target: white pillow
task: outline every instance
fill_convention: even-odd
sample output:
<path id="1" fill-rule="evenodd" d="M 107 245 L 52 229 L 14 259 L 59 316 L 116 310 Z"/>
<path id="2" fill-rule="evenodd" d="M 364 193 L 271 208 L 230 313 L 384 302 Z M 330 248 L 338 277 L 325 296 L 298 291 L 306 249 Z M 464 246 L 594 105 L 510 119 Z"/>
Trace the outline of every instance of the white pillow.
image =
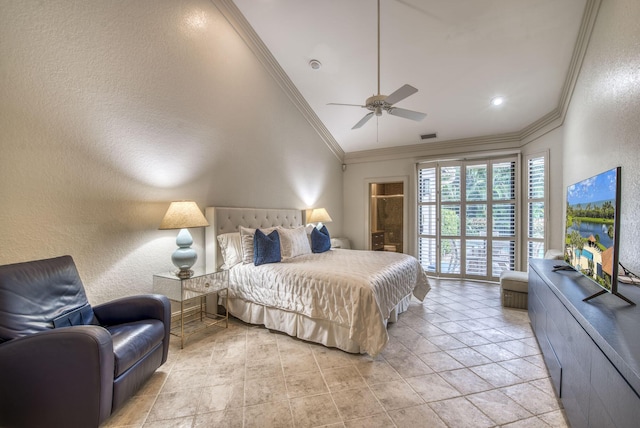
<path id="1" fill-rule="evenodd" d="M 305 226 L 305 231 L 307 235 L 308 242 L 311 249 L 311 235 L 312 231 L 315 227 L 315 225 L 311 224 L 309 224 Z"/>
<path id="2" fill-rule="evenodd" d="M 218 235 L 217 238 L 221 251 L 222 256 L 224 263 L 222 266 L 223 269 L 229 269 L 242 261 L 242 250 L 240 232 L 232 232 L 234 233 L 229 233 Z"/>
<path id="3" fill-rule="evenodd" d="M 280 235 L 281 251 L 283 260 L 286 259 L 296 257 L 300 255 L 309 254 L 311 253 L 311 249 L 307 235 L 306 228 L 301 226 L 291 229 L 279 227 L 278 231 Z"/>
<path id="4" fill-rule="evenodd" d="M 336 248 L 349 249 L 351 248 L 349 239 L 347 238 L 332 238 L 330 239 L 331 243 L 331 248 Z"/>
<path id="5" fill-rule="evenodd" d="M 242 262 L 245 264 L 253 264 L 254 252 L 254 247 L 253 242 L 256 229 L 247 228 L 240 226 L 240 233 L 242 253 Z M 274 230 L 275 230 L 279 227 L 272 227 L 268 228 L 260 228 L 260 230 L 266 234 L 268 234 Z"/>

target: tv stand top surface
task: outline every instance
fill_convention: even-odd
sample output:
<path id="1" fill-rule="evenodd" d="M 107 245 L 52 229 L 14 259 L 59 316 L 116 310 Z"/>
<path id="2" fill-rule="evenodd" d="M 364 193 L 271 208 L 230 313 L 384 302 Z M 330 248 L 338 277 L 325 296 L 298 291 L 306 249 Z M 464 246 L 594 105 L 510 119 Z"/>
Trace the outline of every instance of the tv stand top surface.
<path id="1" fill-rule="evenodd" d="M 586 302 L 582 300 L 592 295 L 602 289 L 587 278 L 574 270 L 563 270 L 555 271 L 554 266 L 558 264 L 558 260 L 535 259 L 530 261 L 530 267 L 549 287 L 619 371 L 636 391 L 640 394 L 640 307 L 632 305 L 609 293 L 604 294 Z M 619 283 L 618 291 L 634 301 L 640 302 L 640 287 Z"/>

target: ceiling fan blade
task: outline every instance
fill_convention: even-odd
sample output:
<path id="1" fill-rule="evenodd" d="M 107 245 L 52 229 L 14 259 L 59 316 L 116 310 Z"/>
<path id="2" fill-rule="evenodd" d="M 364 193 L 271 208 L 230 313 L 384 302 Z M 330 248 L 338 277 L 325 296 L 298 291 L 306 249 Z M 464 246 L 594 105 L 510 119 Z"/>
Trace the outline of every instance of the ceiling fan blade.
<path id="1" fill-rule="evenodd" d="M 371 112 L 367 114 L 357 123 L 352 127 L 352 131 L 354 129 L 357 129 L 363 126 L 372 116 L 373 118 L 374 112 Z"/>
<path id="2" fill-rule="evenodd" d="M 419 112 L 395 107 L 392 107 L 387 110 L 389 114 L 400 117 L 410 119 L 416 121 L 420 121 L 424 119 L 427 115 L 424 113 Z"/>
<path id="3" fill-rule="evenodd" d="M 356 104 L 352 104 L 334 103 L 329 103 L 326 105 L 331 105 L 348 106 L 365 107 L 367 106 L 365 106 Z"/>
<path id="4" fill-rule="evenodd" d="M 391 105 L 396 103 L 419 91 L 410 85 L 406 84 L 388 96 L 385 100 L 386 103 Z"/>

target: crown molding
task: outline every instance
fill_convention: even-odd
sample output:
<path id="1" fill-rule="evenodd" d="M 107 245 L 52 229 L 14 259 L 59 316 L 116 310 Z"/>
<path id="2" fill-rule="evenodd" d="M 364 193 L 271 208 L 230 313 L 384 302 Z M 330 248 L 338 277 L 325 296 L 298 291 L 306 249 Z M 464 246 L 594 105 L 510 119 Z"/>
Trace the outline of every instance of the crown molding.
<path id="1" fill-rule="evenodd" d="M 497 150 L 514 149 L 520 147 L 520 133 L 509 133 L 504 134 L 444 141 L 394 147 L 353 152 L 347 152 L 344 159 L 346 164 L 402 159 L 405 158 L 423 158 L 437 155 L 466 153 L 484 150 Z"/>
<path id="2" fill-rule="evenodd" d="M 562 124 L 560 112 L 557 108 L 518 132 L 460 139 L 400 146 L 345 153 L 344 160 L 345 164 L 406 158 L 417 158 L 441 154 L 453 154 L 468 151 L 477 151 L 480 145 L 488 150 L 518 148 L 538 138 L 556 128 Z"/>
<path id="3" fill-rule="evenodd" d="M 253 52 L 265 68 L 313 128 L 335 156 L 342 162 L 345 154 L 343 150 L 329 131 L 311 108 L 302 95 L 268 49 L 264 43 L 239 10 L 232 0 L 211 0 L 214 5 L 222 14 Z"/>
<path id="4" fill-rule="evenodd" d="M 520 145 L 523 146 L 541 137 L 551 131 L 561 126 L 563 121 L 560 110 L 556 108 L 541 118 L 524 128 L 519 133 Z"/>

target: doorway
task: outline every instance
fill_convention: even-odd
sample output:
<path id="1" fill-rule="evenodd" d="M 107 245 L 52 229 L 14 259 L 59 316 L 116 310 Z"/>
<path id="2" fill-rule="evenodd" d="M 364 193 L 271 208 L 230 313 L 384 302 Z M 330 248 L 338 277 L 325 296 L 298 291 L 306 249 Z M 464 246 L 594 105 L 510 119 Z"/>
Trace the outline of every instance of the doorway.
<path id="1" fill-rule="evenodd" d="M 369 203 L 370 247 L 371 250 L 397 252 L 402 253 L 404 249 L 404 182 L 386 182 L 384 183 L 369 183 L 369 189 L 370 205 Z"/>

